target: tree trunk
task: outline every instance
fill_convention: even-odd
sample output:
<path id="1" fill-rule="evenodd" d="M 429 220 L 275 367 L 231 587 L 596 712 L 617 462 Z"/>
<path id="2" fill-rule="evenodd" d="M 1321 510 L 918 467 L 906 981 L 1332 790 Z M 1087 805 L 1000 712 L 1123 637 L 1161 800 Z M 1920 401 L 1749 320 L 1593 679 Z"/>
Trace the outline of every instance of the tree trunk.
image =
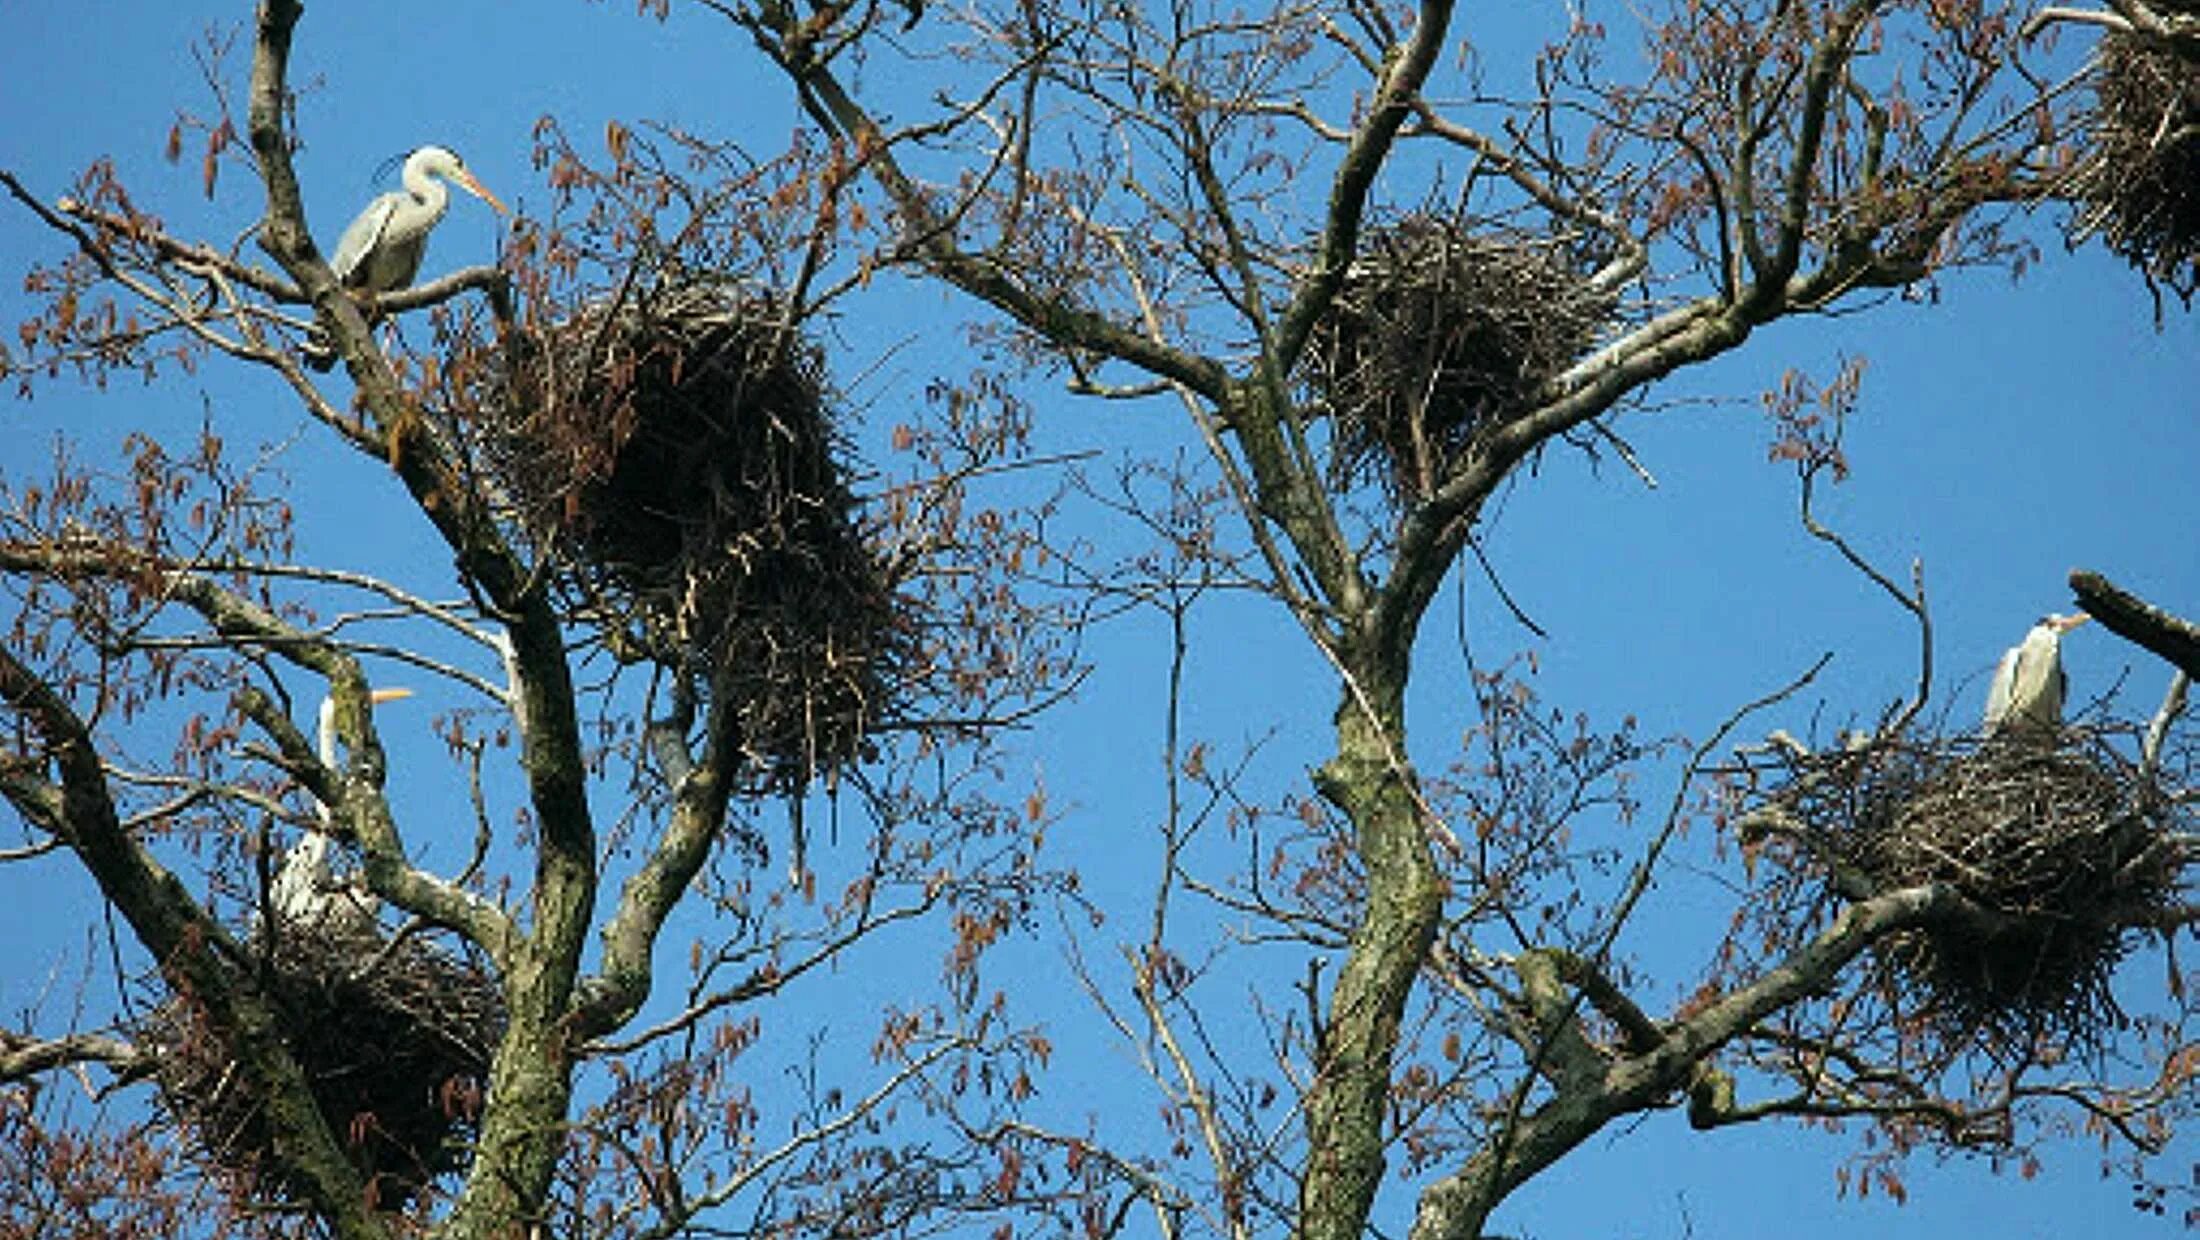
<path id="1" fill-rule="evenodd" d="M 1317 788 L 1352 821 L 1366 873 L 1367 898 L 1332 993 L 1326 1024 L 1319 1032 L 1316 1079 L 1307 1102 L 1309 1153 L 1301 1190 L 1297 1235 L 1312 1240 L 1358 1240 L 1363 1234 L 1383 1172 L 1387 1096 L 1404 1007 L 1433 940 L 1442 908 L 1442 884 L 1429 849 L 1422 810 L 1403 757 L 1402 670 L 1372 669 L 1354 676 L 1336 715 L 1338 751 L 1316 774 Z"/>

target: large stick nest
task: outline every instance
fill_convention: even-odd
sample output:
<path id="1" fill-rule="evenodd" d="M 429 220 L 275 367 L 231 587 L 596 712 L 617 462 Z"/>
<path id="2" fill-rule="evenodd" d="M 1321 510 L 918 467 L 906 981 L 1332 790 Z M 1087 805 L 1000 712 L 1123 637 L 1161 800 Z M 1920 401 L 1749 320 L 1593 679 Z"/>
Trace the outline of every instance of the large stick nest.
<path id="1" fill-rule="evenodd" d="M 501 993 L 484 967 L 452 956 L 417 935 L 389 943 L 376 935 L 287 926 L 272 936 L 258 934 L 246 947 L 261 970 L 260 983 L 283 1023 L 289 1050 L 307 1076 L 316 1106 L 369 1187 L 376 1209 L 403 1210 L 436 1178 L 464 1169 L 483 1101 L 490 1056 L 506 1025 Z M 294 1201 L 303 1195 L 272 1160 L 273 1136 L 263 1096 L 241 1075 L 227 1039 L 188 995 L 174 994 L 151 1012 L 138 1032 L 141 1041 L 157 1050 L 162 1105 L 193 1137 L 212 1163 L 256 1196 Z"/>
<path id="2" fill-rule="evenodd" d="M 526 530 L 561 566 L 572 609 L 594 621 L 617 652 L 670 666 L 735 707 L 755 787 L 788 792 L 861 755 L 867 732 L 891 710 L 911 639 L 892 575 L 862 533 L 827 401 L 820 353 L 791 327 L 773 298 L 709 283 L 639 290 L 521 335 L 505 374 L 507 422 L 487 435 L 489 464 L 518 507 Z"/>
<path id="3" fill-rule="evenodd" d="M 2167 285 L 2188 300 L 2200 286 L 2200 63 L 2140 37 L 2115 31 L 2103 37 L 2092 75 L 2095 103 L 2088 151 L 2073 176 L 2069 193 L 2079 204 L 2078 233 L 2098 233 L 2111 249 L 2151 279 Z"/>
<path id="4" fill-rule="evenodd" d="M 2119 754 L 2097 729 L 2073 727 L 2050 733 L 2010 730 L 1989 739 L 1884 740 L 1862 750 L 1808 759 L 1782 794 L 1814 853 L 1827 862 L 1836 887 L 1862 881 L 1873 891 L 1946 883 L 1990 915 L 1975 924 L 1940 925 L 1898 935 L 1879 946 L 1898 1008 L 1949 1046 L 2028 1053 L 2043 1039 L 2090 1047 L 2124 1021 L 2111 993 L 2112 972 L 2138 935 L 2179 904 L 2180 851 L 2173 839 L 2183 813 L 2153 776 Z"/>
<path id="5" fill-rule="evenodd" d="M 1329 312 L 1316 326 L 1308 357 L 1307 383 L 1335 420 L 1334 468 L 1341 481 L 1376 477 L 1398 498 L 1426 496 L 1474 439 L 1533 410 L 1541 386 L 1586 352 L 1615 311 L 1615 296 L 1596 287 L 1572 253 L 1566 238 L 1491 231 L 1444 215 L 1411 214 L 1391 225 L 1368 230 Z"/>

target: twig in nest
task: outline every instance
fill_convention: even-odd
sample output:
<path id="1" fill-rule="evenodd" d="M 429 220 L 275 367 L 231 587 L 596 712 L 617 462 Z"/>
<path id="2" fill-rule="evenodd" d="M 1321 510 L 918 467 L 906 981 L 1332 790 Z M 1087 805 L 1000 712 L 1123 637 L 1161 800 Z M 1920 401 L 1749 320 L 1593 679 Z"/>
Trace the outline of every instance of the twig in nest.
<path id="1" fill-rule="evenodd" d="M 1371 229 L 1309 348 L 1307 382 L 1336 421 L 1334 472 L 1342 479 L 1374 475 L 1399 498 L 1427 495 L 1476 437 L 1530 412 L 1543 383 L 1589 349 L 1615 309 L 1613 294 L 1599 290 L 1567 251 L 1567 239 L 1498 232 L 1454 218 L 1414 213 L 1387 227 Z"/>
<path id="2" fill-rule="evenodd" d="M 861 755 L 869 734 L 894 708 L 912 637 L 895 580 L 860 529 L 826 395 L 820 355 L 793 330 L 773 297 L 710 283 L 631 286 L 621 299 L 527 331 L 477 427 L 491 469 L 520 505 L 522 526 L 559 567 L 570 610 L 594 621 L 613 648 L 669 667 L 736 713 L 753 789 L 793 793 Z"/>
<path id="3" fill-rule="evenodd" d="M 286 1022 L 290 1050 L 311 1083 L 317 1107 L 384 1209 L 403 1209 L 435 1178 L 463 1168 L 493 1049 L 506 1021 L 500 989 L 484 967 L 452 956 L 417 934 L 386 945 L 379 936 L 287 928 L 256 940 L 252 953 L 265 961 L 264 986 Z M 274 1144 L 261 1097 L 248 1086 L 223 1038 L 186 995 L 173 995 L 150 1014 L 135 1037 L 156 1051 L 164 1109 L 192 1132 L 208 1160 L 258 1195 L 288 1198 L 298 1195 L 269 1159 Z"/>
<path id="4" fill-rule="evenodd" d="M 1937 883 L 1953 887 L 1989 916 L 1910 932 L 1881 945 L 1891 1002 L 1955 1054 L 1975 1044 L 1990 1054 L 2032 1054 L 2042 1038 L 2089 1047 L 2124 1020 L 2110 992 L 2111 977 L 2134 935 L 2180 903 L 2179 836 L 2187 813 L 2148 770 L 2115 751 L 2104 728 L 2071 727 L 2055 735 L 2006 735 L 1989 739 L 1880 737 L 1864 749 L 1784 756 L 1788 775 L 1763 798 L 1807 861 L 1822 869 L 1841 898 Z"/>
<path id="5" fill-rule="evenodd" d="M 2080 237 L 2096 233 L 2119 255 L 2152 280 L 2167 285 L 2188 302 L 2200 287 L 2200 63 L 2137 35 L 2112 31 L 2103 37 L 2093 71 L 2095 105 L 2089 129 L 2090 146 L 2063 191 L 2080 205 L 2075 230 Z"/>

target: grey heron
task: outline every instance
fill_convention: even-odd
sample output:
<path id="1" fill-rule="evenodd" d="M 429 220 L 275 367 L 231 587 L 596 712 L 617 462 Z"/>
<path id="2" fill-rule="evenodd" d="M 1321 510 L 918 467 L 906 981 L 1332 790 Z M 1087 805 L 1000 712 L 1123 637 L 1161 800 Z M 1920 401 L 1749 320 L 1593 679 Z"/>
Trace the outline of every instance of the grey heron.
<path id="1" fill-rule="evenodd" d="M 420 269 L 430 233 L 446 212 L 450 198 L 446 179 L 482 199 L 500 214 L 510 214 L 504 204 L 476 180 L 454 152 L 430 144 L 413 151 L 403 164 L 402 189 L 376 196 L 345 229 L 330 260 L 330 268 L 345 289 L 377 295 L 408 288 Z M 308 360 L 319 369 L 327 369 L 335 360 L 325 341 L 317 341 L 308 348 Z"/>
<path id="2" fill-rule="evenodd" d="M 327 858 L 334 826 L 332 807 L 323 801 L 318 807 L 319 829 L 311 831 L 288 852 L 270 887 L 270 905 L 276 917 L 288 926 L 304 926 L 331 929 L 366 929 L 374 917 L 375 905 L 370 898 L 344 888 L 334 878 Z M 318 711 L 317 754 L 323 766 L 333 770 L 338 762 L 334 698 L 325 696 Z M 372 691 L 369 702 L 376 705 L 410 696 L 411 689 L 393 688 Z M 327 925 L 332 912 L 343 920 Z"/>
<path id="3" fill-rule="evenodd" d="M 2003 654 L 1989 688 L 1984 717 L 1985 731 L 1990 735 L 2007 728 L 2053 729 L 2061 724 L 2066 684 L 2060 649 L 2061 637 L 2091 618 L 2080 613 L 2066 616 L 2051 615 L 2041 618 L 2020 643 Z"/>

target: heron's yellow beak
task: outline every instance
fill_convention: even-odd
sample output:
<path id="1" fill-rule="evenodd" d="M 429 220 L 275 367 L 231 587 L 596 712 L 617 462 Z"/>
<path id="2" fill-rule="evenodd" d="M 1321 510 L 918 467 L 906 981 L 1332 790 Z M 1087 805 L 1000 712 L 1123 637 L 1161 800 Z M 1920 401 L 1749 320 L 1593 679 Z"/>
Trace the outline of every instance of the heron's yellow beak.
<path id="1" fill-rule="evenodd" d="M 484 201 L 499 213 L 509 216 L 511 212 L 495 195 L 488 190 L 466 170 L 460 169 L 455 177 L 463 187 Z"/>
<path id="2" fill-rule="evenodd" d="M 407 688 L 388 688 L 372 690 L 370 694 L 370 703 L 377 705 L 413 696 L 413 691 Z"/>
<path id="3" fill-rule="evenodd" d="M 2090 621 L 2093 617 L 2088 613 L 2081 612 L 2061 618 L 2057 626 L 2059 630 L 2066 633 Z"/>

